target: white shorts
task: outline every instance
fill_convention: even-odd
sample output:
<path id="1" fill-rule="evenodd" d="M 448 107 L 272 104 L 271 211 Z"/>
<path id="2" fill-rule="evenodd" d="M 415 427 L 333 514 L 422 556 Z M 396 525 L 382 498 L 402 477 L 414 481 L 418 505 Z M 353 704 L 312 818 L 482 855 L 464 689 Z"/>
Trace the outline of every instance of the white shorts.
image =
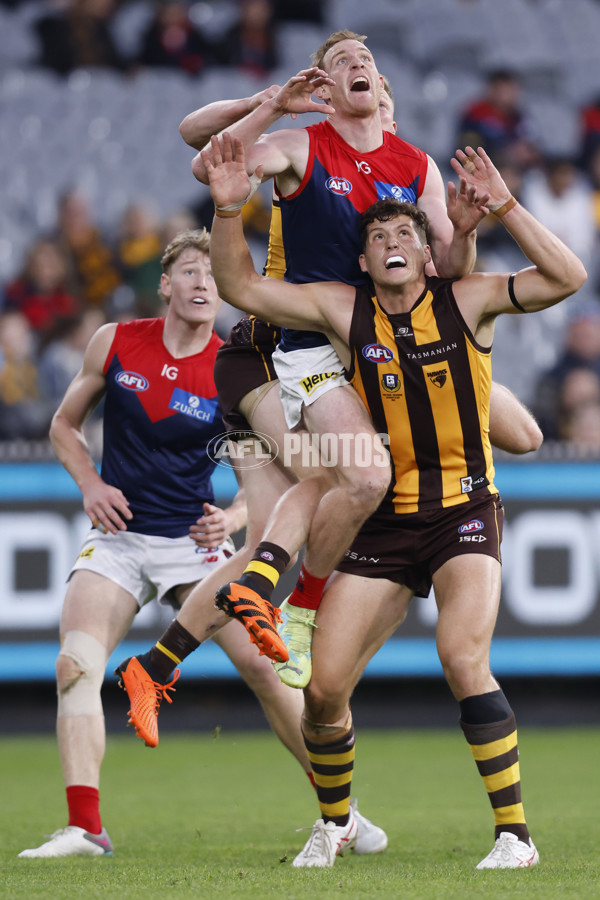
<path id="1" fill-rule="evenodd" d="M 338 355 L 330 343 L 322 346 L 283 352 L 278 348 L 273 353 L 272 358 L 279 381 L 282 404 L 287 425 L 291 429 L 297 426 L 301 421 L 303 405 L 310 405 L 319 397 L 334 388 L 348 384 L 344 374 L 344 367 Z"/>
<path id="2" fill-rule="evenodd" d="M 84 542 L 80 553 L 68 576 L 79 570 L 88 570 L 104 576 L 126 590 L 134 596 L 140 608 L 156 597 L 160 603 L 178 608 L 173 589 L 180 585 L 188 584 L 200 581 L 233 555 L 235 548 L 230 538 L 214 550 L 201 548 L 186 535 L 178 538 L 170 538 L 120 531 L 115 535 L 91 528 Z"/>

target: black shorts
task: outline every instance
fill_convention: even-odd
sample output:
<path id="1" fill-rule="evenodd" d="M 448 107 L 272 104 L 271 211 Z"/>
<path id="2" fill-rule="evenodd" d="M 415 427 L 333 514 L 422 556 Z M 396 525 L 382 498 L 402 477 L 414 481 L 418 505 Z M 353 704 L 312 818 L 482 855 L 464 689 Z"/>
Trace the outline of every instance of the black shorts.
<path id="1" fill-rule="evenodd" d="M 378 516 L 377 512 L 365 522 L 343 560 L 337 567 L 338 571 L 373 578 L 384 578 L 407 586 L 418 596 L 427 597 L 431 589 L 433 574 L 450 558 L 469 553 L 478 553 L 491 556 L 501 562 L 500 548 L 504 514 L 503 505 L 498 494 L 491 495 L 481 490 L 481 497 L 471 499 L 468 503 L 422 513 Z"/>
<path id="2" fill-rule="evenodd" d="M 214 369 L 214 377 L 224 421 L 228 429 L 247 428 L 248 425 L 240 414 L 235 412 L 240 401 L 246 394 L 266 383 L 277 379 L 272 360 L 272 354 L 280 340 L 280 329 L 258 318 L 246 315 L 234 326 L 226 342 L 218 349 Z"/>

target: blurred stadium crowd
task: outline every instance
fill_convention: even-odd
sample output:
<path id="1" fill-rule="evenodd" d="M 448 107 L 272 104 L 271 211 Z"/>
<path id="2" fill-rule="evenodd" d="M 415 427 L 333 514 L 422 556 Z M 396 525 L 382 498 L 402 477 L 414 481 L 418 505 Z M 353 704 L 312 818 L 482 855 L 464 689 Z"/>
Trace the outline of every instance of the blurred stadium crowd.
<path id="1" fill-rule="evenodd" d="M 182 0 L 0 0 L 0 152 L 3 170 L 3 198 L 0 210 L 0 459 L 49 452 L 45 440 L 51 415 L 78 368 L 91 333 L 103 322 L 161 313 L 157 292 L 162 247 L 180 230 L 211 222 L 212 209 L 206 188 L 194 181 L 189 167 L 193 153 L 178 136 L 178 124 L 191 110 L 217 99 L 249 96 L 271 83 L 281 84 L 302 67 L 331 31 L 346 27 L 366 35 L 380 71 L 387 76 L 394 92 L 399 135 L 427 151 L 450 178 L 448 162 L 456 147 L 484 145 L 516 196 L 580 256 L 589 270 L 589 282 L 576 297 L 538 316 L 506 316 L 498 322 L 494 353 L 494 378 L 510 387 L 538 415 L 548 451 L 599 457 L 600 435 L 600 0 L 370 0 L 217 0 L 187 3 Z M 511 271 L 527 263 L 495 217 L 489 216 L 478 231 L 478 268 Z M 270 193 L 265 185 L 243 212 L 257 266 L 264 262 L 270 214 Z M 240 314 L 226 307 L 217 322 L 223 337 Z"/>

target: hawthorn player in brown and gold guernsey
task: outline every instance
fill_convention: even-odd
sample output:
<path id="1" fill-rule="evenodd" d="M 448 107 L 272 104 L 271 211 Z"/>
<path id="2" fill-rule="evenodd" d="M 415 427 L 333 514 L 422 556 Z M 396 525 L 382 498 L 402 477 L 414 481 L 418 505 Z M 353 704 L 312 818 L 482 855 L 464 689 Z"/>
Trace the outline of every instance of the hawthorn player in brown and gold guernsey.
<path id="1" fill-rule="evenodd" d="M 340 283 L 292 284 L 258 276 L 244 240 L 240 214 L 229 211 L 249 193 L 243 146 L 226 134 L 221 141 L 212 138 L 212 158 L 204 154 L 216 213 L 213 224 L 211 258 L 220 293 L 236 306 L 290 328 L 311 328 L 326 333 L 368 405 L 377 430 L 387 436 L 394 463 L 394 485 L 381 507 L 371 516 L 329 582 L 317 614 L 312 649 L 312 677 L 304 692 L 303 734 L 313 769 L 322 814 L 306 845 L 294 860 L 294 866 L 332 866 L 340 849 L 352 845 L 355 826 L 349 804 L 355 741 L 349 699 L 368 661 L 404 620 L 412 594 L 427 593 L 433 583 L 439 613 L 435 640 L 445 676 L 460 707 L 461 725 L 483 780 L 494 813 L 495 845 L 477 868 L 525 868 L 540 860 L 528 831 L 522 803 L 515 718 L 509 702 L 490 670 L 489 653 L 500 597 L 501 504 L 495 488 L 489 438 L 490 355 L 495 319 L 501 313 L 535 312 L 560 301 L 576 291 L 588 277 L 579 259 L 554 235 L 517 203 L 483 148 L 458 151 L 451 164 L 461 183 L 448 185 L 449 205 L 455 201 L 497 215 L 533 265 L 516 273 L 477 273 L 453 280 L 431 279 L 424 272 L 431 258 L 427 217 L 412 205 L 391 199 L 378 201 L 363 214 L 361 268 L 372 280 L 375 295 Z M 294 553 L 299 523 L 292 503 L 289 523 L 280 523 L 277 553 Z M 368 540 L 374 540 L 373 552 L 365 552 Z"/>
<path id="2" fill-rule="evenodd" d="M 409 312 L 388 315 L 366 289 L 357 292 L 350 334 L 350 344 L 353 354 L 348 377 L 369 410 L 377 431 L 389 436 L 393 471 L 390 488 L 380 510 L 385 512 L 412 513 L 467 503 L 483 489 L 489 494 L 498 492 L 493 483 L 494 470 L 489 435 L 489 401 L 491 385 L 491 347 L 480 346 L 464 321 L 453 296 L 451 280 L 429 277 L 423 295 Z"/>

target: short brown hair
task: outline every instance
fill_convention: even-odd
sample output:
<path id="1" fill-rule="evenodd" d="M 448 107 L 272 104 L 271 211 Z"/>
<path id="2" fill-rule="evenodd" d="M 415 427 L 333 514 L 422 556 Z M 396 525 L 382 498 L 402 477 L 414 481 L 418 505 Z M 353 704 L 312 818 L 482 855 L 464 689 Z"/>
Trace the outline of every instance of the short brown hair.
<path id="1" fill-rule="evenodd" d="M 170 242 L 165 249 L 161 258 L 161 265 L 164 273 L 169 275 L 169 270 L 185 249 L 191 248 L 207 255 L 210 251 L 210 234 L 205 227 L 201 229 L 184 231 L 178 234 Z"/>
<path id="2" fill-rule="evenodd" d="M 210 234 L 205 227 L 201 229 L 184 231 L 176 235 L 169 243 L 166 247 L 161 258 L 161 264 L 164 274 L 169 275 L 171 268 L 184 251 L 191 248 L 201 253 L 209 254 L 210 250 Z M 159 283 L 158 292 L 158 296 L 168 304 L 169 300 L 163 293 Z"/>
<path id="3" fill-rule="evenodd" d="M 414 222 L 417 229 L 426 244 L 431 245 L 430 224 L 427 215 L 410 202 L 400 201 L 393 198 L 384 198 L 371 205 L 361 216 L 361 244 L 364 251 L 367 240 L 369 226 L 374 222 L 386 222 L 402 215 L 410 217 Z"/>
<path id="4" fill-rule="evenodd" d="M 368 36 L 358 34 L 347 29 L 344 29 L 331 34 L 325 42 L 319 47 L 317 51 L 312 54 L 311 58 L 313 65 L 323 69 L 323 64 L 324 58 L 330 48 L 339 42 L 347 40 L 355 40 L 364 43 Z"/>

